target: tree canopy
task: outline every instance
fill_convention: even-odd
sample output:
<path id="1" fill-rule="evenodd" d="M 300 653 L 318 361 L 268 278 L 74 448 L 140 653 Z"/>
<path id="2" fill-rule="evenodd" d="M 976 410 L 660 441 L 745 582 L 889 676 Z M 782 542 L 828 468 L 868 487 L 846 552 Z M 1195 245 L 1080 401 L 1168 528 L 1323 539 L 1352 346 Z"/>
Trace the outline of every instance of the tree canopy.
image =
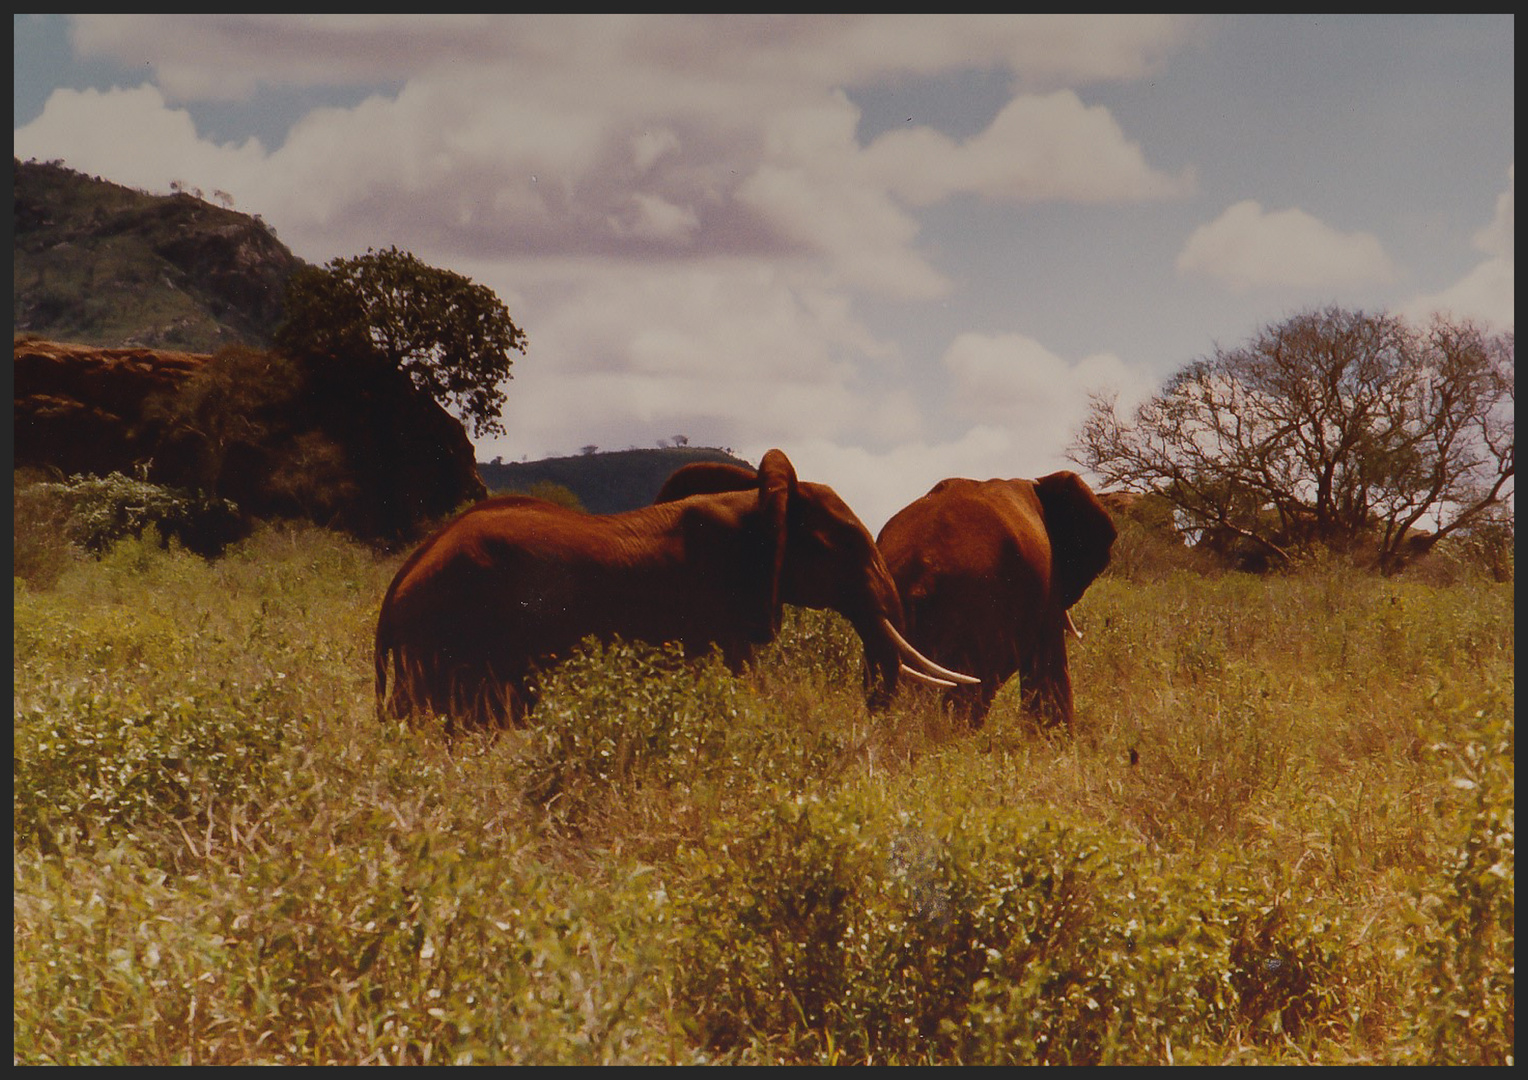
<path id="1" fill-rule="evenodd" d="M 511 377 L 511 351 L 525 352 L 526 337 L 493 291 L 453 272 L 431 267 L 409 253 L 392 247 L 349 258 L 335 258 L 321 268 L 305 267 L 293 275 L 287 290 L 286 321 L 276 336 L 282 348 L 312 355 L 371 355 L 409 374 L 415 385 L 471 422 L 475 435 L 504 433 L 500 416 L 506 396 L 500 384 Z"/>
<path id="2" fill-rule="evenodd" d="M 1194 361 L 1171 377 L 1162 390 L 1123 418 L 1112 395 L 1095 395 L 1071 456 L 1113 487 L 1166 495 L 1192 530 L 1244 538 L 1280 559 L 1312 546 L 1369 551 L 1383 570 L 1395 570 L 1444 536 L 1510 518 L 1514 470 L 1514 334 L 1488 334 L 1473 324 L 1440 317 L 1419 328 L 1389 315 L 1332 308 L 1299 314 L 1259 331 L 1247 344 Z"/>

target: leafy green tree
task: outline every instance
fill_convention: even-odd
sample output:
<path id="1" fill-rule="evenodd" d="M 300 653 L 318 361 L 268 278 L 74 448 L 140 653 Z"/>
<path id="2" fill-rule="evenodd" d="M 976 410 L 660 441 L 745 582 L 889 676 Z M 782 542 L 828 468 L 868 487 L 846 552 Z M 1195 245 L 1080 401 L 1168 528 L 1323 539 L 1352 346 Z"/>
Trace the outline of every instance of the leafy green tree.
<path id="1" fill-rule="evenodd" d="M 500 416 L 506 396 L 500 384 L 511 377 L 511 351 L 525 352 L 526 338 L 492 290 L 458 274 L 429 266 L 408 252 L 391 247 L 353 257 L 334 259 L 321 268 L 306 267 L 294 274 L 287 289 L 286 321 L 277 334 L 277 343 L 289 351 L 319 356 L 374 356 L 408 374 L 416 385 L 472 423 L 474 434 L 503 434 Z"/>

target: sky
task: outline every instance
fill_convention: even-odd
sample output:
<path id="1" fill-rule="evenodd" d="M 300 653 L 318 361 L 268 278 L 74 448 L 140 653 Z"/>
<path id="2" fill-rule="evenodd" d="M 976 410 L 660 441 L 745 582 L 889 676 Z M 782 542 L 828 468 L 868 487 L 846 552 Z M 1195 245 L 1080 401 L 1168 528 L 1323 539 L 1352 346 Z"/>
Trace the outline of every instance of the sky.
<path id="1" fill-rule="evenodd" d="M 1063 468 L 1092 393 L 1112 394 L 1128 410 L 1182 367 L 1299 312 L 1334 305 L 1424 320 L 1440 311 L 1498 330 L 1514 328 L 1514 17 L 1510 15 L 604 15 L 14 15 L 14 152 L 158 194 L 178 185 L 262 218 L 297 256 L 315 264 L 394 246 L 493 289 L 529 340 L 506 387 L 505 436 L 476 439 L 479 459 L 512 461 L 674 442 L 725 447 L 755 463 L 772 446 L 789 454 L 801 478 L 832 484 L 872 530 L 943 477 L 1036 477 Z"/>

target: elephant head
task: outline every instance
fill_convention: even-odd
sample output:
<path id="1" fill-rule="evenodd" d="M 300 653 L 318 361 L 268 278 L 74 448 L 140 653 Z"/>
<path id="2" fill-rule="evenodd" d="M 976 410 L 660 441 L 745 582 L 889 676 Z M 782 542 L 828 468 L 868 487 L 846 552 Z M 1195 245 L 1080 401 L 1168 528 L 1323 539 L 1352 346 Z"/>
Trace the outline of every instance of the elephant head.
<path id="1" fill-rule="evenodd" d="M 784 603 L 834 608 L 850 619 L 864 642 L 876 698 L 888 698 L 903 656 L 923 660 L 896 644 L 902 613 L 895 585 L 868 531 L 830 487 L 800 482 L 786 454 L 772 449 L 756 471 L 722 466 L 681 477 L 658 504 L 618 514 L 589 515 L 521 495 L 489 500 L 472 508 L 424 542 L 402 565 L 383 599 L 374 646 L 378 708 L 397 717 L 426 710 L 468 721 L 518 721 L 529 702 L 529 676 L 535 668 L 565 655 L 586 637 L 680 643 L 692 656 L 717 646 L 734 669 L 778 632 Z"/>
<path id="2" fill-rule="evenodd" d="M 1068 611 L 1107 565 L 1116 534 L 1112 519 L 1085 482 L 1074 472 L 1057 472 L 1034 481 L 946 479 L 890 519 L 877 540 L 903 600 L 909 637 L 936 660 L 977 676 L 981 685 L 951 689 L 948 700 L 975 725 L 980 725 L 1004 681 L 1019 673 L 1024 704 L 1047 720 L 1070 723 L 1074 711 L 1064 635 L 1077 632 Z"/>
<path id="3" fill-rule="evenodd" d="M 784 604 L 837 612 L 850 621 L 865 649 L 867 687 L 874 705 L 887 703 L 900 673 L 932 685 L 973 684 L 978 680 L 939 665 L 917 651 L 900 632 L 905 619 L 895 584 L 874 539 L 847 504 L 828 485 L 799 481 L 784 454 L 777 450 L 766 453 L 758 471 L 723 463 L 701 462 L 684 466 L 671 475 L 657 495 L 655 505 L 759 489 L 769 534 L 779 539 L 768 560 L 773 572 L 769 602 L 771 640 L 778 631 Z"/>

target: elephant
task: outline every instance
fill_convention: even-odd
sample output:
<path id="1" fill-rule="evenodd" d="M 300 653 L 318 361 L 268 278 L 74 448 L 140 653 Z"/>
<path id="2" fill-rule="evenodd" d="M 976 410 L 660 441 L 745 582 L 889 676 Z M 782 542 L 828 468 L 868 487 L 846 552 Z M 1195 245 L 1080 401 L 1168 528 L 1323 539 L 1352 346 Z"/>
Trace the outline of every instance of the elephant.
<path id="1" fill-rule="evenodd" d="M 432 712 L 446 717 L 447 727 L 520 725 L 533 702 L 534 671 L 566 655 L 587 637 L 679 644 L 692 658 L 716 646 L 733 671 L 742 668 L 754 645 L 770 642 L 780 628 L 783 604 L 831 608 L 848 618 L 863 642 L 872 705 L 889 701 L 906 660 L 918 676 L 950 687 L 954 681 L 909 646 L 900 633 L 903 615 L 896 587 L 868 529 L 829 486 L 799 481 L 785 453 L 771 449 L 755 472 L 730 465 L 725 486 L 712 475 L 698 491 L 618 514 L 594 515 L 525 496 L 503 496 L 477 504 L 423 542 L 402 564 L 383 597 L 376 630 L 374 658 L 378 713 L 385 718 Z"/>
<path id="2" fill-rule="evenodd" d="M 887 521 L 876 541 L 897 584 L 904 607 L 908 637 L 934 660 L 978 677 L 981 683 L 946 689 L 946 701 L 974 727 L 981 727 L 1001 686 L 1016 673 L 1020 676 L 1022 706 L 1046 724 L 1072 725 L 1074 710 L 1066 641 L 1068 632 L 1081 639 L 1068 611 L 1108 564 L 1116 532 L 1111 516 L 1082 478 L 1072 471 L 1060 471 L 1037 479 L 945 479 Z"/>

